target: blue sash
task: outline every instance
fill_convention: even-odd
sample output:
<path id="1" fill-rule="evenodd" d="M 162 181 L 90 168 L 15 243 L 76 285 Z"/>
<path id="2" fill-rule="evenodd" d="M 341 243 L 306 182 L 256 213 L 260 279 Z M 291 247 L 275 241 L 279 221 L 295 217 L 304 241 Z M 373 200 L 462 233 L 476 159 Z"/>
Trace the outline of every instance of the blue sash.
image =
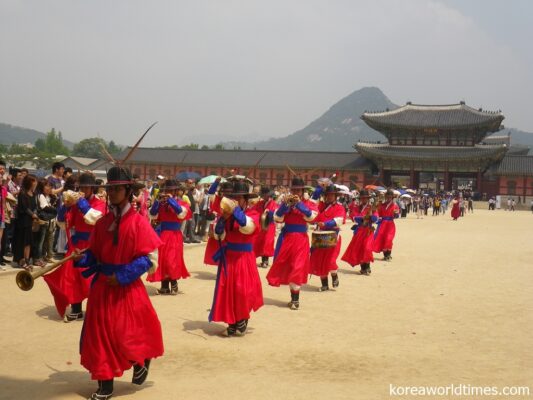
<path id="1" fill-rule="evenodd" d="M 96 264 L 89 267 L 83 271 L 81 273 L 84 278 L 88 278 L 94 275 L 91 284 L 92 285 L 98 280 L 100 273 L 101 273 L 107 276 L 110 276 L 118 270 L 125 267 L 127 264 Z"/>
<path id="2" fill-rule="evenodd" d="M 282 228 L 277 240 L 275 248 L 274 259 L 276 258 L 281 248 L 282 244 L 284 240 L 285 234 L 292 233 L 306 233 L 307 231 L 307 224 L 301 225 L 303 224 L 285 224 L 283 228 Z"/>
<path id="3" fill-rule="evenodd" d="M 92 232 L 76 232 L 71 236 L 71 240 L 72 244 L 76 245 L 79 241 L 88 241 L 90 236 L 90 233 Z"/>
<path id="4" fill-rule="evenodd" d="M 253 252 L 253 247 L 252 243 L 237 243 L 225 242 L 223 245 L 221 240 L 219 240 L 219 248 L 212 258 L 216 262 L 218 262 L 218 267 L 214 294 L 212 306 L 208 318 L 209 322 L 213 321 L 212 320 L 212 316 L 216 305 L 216 300 L 218 292 L 220 278 L 221 272 L 223 269 L 225 277 L 227 273 L 226 251 L 243 252 Z"/>
<path id="5" fill-rule="evenodd" d="M 181 229 L 181 224 L 180 222 L 172 221 L 162 221 L 160 225 L 160 232 L 167 231 L 177 231 Z"/>

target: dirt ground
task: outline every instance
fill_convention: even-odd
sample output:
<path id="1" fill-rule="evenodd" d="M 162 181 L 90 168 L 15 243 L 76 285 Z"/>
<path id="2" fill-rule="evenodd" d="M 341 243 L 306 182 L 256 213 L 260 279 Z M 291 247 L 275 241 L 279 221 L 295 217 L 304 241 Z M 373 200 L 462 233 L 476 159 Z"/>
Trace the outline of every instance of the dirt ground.
<path id="1" fill-rule="evenodd" d="M 319 294 L 319 278 L 313 277 L 301 293 L 300 311 L 290 311 L 286 305 L 290 297 L 288 288 L 270 288 L 264 278 L 267 271 L 260 268 L 266 305 L 252 316 L 246 337 L 221 338 L 224 325 L 207 323 L 215 280 L 215 267 L 202 265 L 204 245 L 186 248 L 185 255 L 191 278 L 180 282 L 180 294 L 176 297 L 155 295 L 155 285 L 146 285 L 162 324 L 166 351 L 163 357 L 154 361 L 146 384 L 139 388 L 131 384 L 131 370 L 115 382 L 115 399 L 380 399 L 389 397 L 390 385 L 415 385 L 530 386 L 533 396 L 533 239 L 533 215 L 529 212 L 477 211 L 454 223 L 449 216 L 429 216 L 419 220 L 412 214 L 397 223 L 397 235 L 391 264 L 382 261 L 378 254 L 369 278 L 340 261 L 340 288 Z M 86 399 L 96 386 L 79 363 L 78 347 L 81 322 L 66 324 L 59 320 L 47 287 L 41 278 L 31 292 L 21 292 L 15 284 L 13 273 L 1 273 L 0 278 L 1 325 L 0 399 Z M 351 232 L 349 223 L 343 227 L 343 249 L 349 243 Z"/>

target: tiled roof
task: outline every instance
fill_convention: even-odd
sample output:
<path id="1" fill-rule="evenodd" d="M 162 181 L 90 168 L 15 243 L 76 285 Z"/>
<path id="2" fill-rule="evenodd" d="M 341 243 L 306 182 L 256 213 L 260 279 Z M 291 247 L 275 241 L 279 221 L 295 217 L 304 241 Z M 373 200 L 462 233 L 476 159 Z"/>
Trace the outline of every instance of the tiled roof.
<path id="1" fill-rule="evenodd" d="M 442 129 L 468 127 L 481 125 L 490 127 L 489 131 L 494 132 L 499 130 L 504 117 L 500 111 L 492 112 L 477 110 L 468 106 L 463 103 L 451 105 L 414 105 L 409 103 L 406 105 L 390 111 L 378 112 L 366 112 L 360 117 L 370 126 L 379 130 L 379 127 L 433 128 L 438 128 Z"/>
<path id="2" fill-rule="evenodd" d="M 508 148 L 504 145 L 478 145 L 471 147 L 420 146 L 392 146 L 385 144 L 356 143 L 355 147 L 360 154 L 371 159 L 398 159 L 425 160 L 429 161 L 436 160 L 448 161 L 476 159 L 500 159 L 506 152 Z"/>
<path id="3" fill-rule="evenodd" d="M 325 152 L 293 151 L 232 150 L 202 150 L 178 149 L 138 148 L 128 162 L 133 163 L 165 164 L 193 166 L 232 167 L 249 167 L 268 168 L 285 168 L 288 164 L 292 169 L 303 168 L 352 170 L 368 170 L 369 162 L 355 152 L 345 152 L 341 153 Z M 120 159 L 127 153 L 126 149 L 122 154 L 118 155 L 116 159 Z"/>
<path id="4" fill-rule="evenodd" d="M 501 161 L 498 165 L 496 170 L 496 174 L 501 175 L 533 175 L 533 156 L 517 155 L 506 155 Z"/>

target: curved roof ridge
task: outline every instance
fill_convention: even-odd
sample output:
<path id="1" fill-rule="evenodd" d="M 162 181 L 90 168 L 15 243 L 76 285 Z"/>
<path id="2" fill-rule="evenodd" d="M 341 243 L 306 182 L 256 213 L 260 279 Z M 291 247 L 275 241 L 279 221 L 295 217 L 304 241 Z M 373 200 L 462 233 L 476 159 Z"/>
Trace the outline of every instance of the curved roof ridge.
<path id="1" fill-rule="evenodd" d="M 408 110 L 425 111 L 444 111 L 461 110 L 465 110 L 481 115 L 502 115 L 501 110 L 495 111 L 489 111 L 480 109 L 476 109 L 462 102 L 455 104 L 430 105 L 418 104 L 414 104 L 410 102 L 406 104 L 397 108 L 391 110 L 377 111 L 365 111 L 362 116 L 379 116 L 394 115 Z"/>

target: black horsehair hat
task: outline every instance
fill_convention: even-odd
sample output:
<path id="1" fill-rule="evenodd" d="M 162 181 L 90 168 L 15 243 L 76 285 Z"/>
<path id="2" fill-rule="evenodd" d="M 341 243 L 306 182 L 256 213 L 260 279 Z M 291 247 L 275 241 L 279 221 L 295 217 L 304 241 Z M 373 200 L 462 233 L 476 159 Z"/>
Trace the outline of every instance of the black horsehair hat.
<path id="1" fill-rule="evenodd" d="M 127 186 L 131 186 L 134 190 L 137 189 L 144 188 L 144 184 L 139 183 L 134 180 L 129 169 L 124 167 L 118 166 L 114 166 L 107 171 L 107 182 L 106 187 L 123 185 Z"/>
<path id="2" fill-rule="evenodd" d="M 364 189 L 359 192 L 359 196 L 360 198 L 363 197 L 370 197 L 370 195 L 368 191 L 369 190 Z"/>
<path id="3" fill-rule="evenodd" d="M 229 196 L 239 196 L 241 195 L 246 197 L 247 198 L 253 198 L 258 196 L 258 195 L 254 193 L 250 193 L 250 188 L 248 184 L 244 181 L 235 181 L 232 183 L 233 187 L 231 193 L 228 193 Z"/>
<path id="4" fill-rule="evenodd" d="M 329 193 L 338 194 L 340 193 L 340 190 L 333 184 L 328 186 L 327 186 L 324 191 L 324 195 L 331 194 Z"/>
<path id="5" fill-rule="evenodd" d="M 271 189 L 267 186 L 262 186 L 260 192 L 261 195 L 271 195 Z"/>
<path id="6" fill-rule="evenodd" d="M 304 189 L 305 187 L 305 183 L 302 178 L 298 177 L 294 177 L 291 181 L 291 189 Z"/>
<path id="7" fill-rule="evenodd" d="M 92 173 L 88 172 L 84 172 L 79 176 L 78 181 L 78 187 L 94 187 L 101 186 L 96 183 L 96 179 L 94 175 Z"/>

